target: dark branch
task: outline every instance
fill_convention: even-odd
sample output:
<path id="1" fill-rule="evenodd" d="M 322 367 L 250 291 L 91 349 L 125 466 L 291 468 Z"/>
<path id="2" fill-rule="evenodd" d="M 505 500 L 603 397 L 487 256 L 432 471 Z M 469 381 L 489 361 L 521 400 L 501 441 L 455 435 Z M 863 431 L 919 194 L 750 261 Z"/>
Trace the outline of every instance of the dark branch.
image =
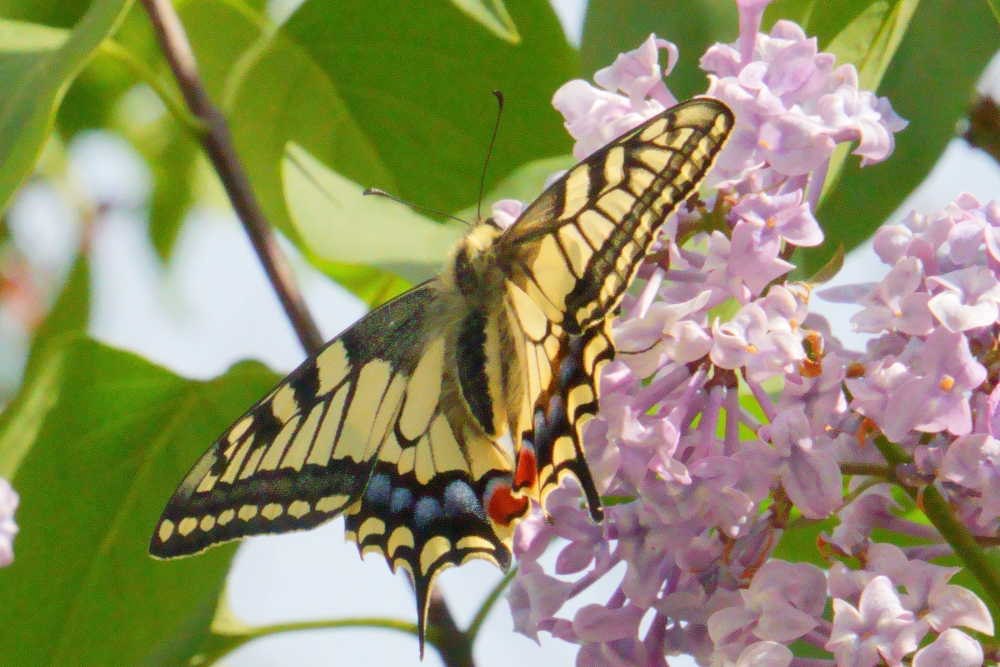
<path id="1" fill-rule="evenodd" d="M 177 14 L 169 0 L 143 0 L 143 4 L 150 18 L 161 47 L 190 110 L 204 125 L 200 140 L 223 184 L 231 202 L 300 341 L 308 354 L 316 353 L 322 346 L 323 339 L 305 304 L 293 278 L 289 264 L 277 244 L 277 240 L 254 195 L 242 166 L 237 157 L 225 118 L 210 100 L 198 73 L 196 61 L 186 34 Z"/>

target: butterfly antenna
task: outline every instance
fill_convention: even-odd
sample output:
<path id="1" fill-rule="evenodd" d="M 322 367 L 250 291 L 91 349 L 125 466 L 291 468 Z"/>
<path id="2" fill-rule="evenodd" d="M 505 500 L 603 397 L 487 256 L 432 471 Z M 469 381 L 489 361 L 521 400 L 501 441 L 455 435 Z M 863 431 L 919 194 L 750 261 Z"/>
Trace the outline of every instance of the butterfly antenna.
<path id="1" fill-rule="evenodd" d="M 381 189 L 368 187 L 363 191 L 363 195 L 368 196 L 380 196 L 418 211 L 422 211 L 440 216 L 457 221 L 468 226 L 470 223 L 463 219 L 439 210 L 415 204 L 391 194 Z"/>
<path id="2" fill-rule="evenodd" d="M 496 99 L 498 105 L 496 117 L 481 175 L 477 207 L 477 220 L 482 221 L 481 207 L 484 195 L 485 185 L 489 162 L 490 162 L 498 133 L 504 105 L 504 97 L 502 92 L 498 90 L 491 91 Z"/>

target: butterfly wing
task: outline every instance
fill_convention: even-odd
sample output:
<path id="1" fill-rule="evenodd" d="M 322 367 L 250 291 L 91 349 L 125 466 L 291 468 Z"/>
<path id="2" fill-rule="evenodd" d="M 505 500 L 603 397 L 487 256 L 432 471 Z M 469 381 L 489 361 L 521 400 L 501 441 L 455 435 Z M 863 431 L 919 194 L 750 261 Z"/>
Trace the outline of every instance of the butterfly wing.
<path id="1" fill-rule="evenodd" d="M 167 504 L 152 537 L 149 550 L 153 556 L 168 558 L 196 553 L 216 544 L 256 534 L 284 532 L 312 527 L 340 514 L 360 497 L 372 473 L 377 450 L 404 403 L 428 333 L 426 322 L 437 294 L 432 283 L 424 284 L 373 311 L 297 368 L 271 392 L 226 430 L 189 472 Z"/>
<path id="2" fill-rule="evenodd" d="M 508 306 L 524 335 L 524 367 L 531 427 L 520 436 L 515 482 L 523 487 L 537 485 L 542 500 L 568 472 L 580 480 L 594 520 L 601 518 L 600 500 L 584 459 L 582 433 L 585 423 L 597 410 L 599 369 L 615 355 L 608 321 L 669 214 L 696 191 L 728 137 L 735 121 L 728 107 L 713 99 L 695 99 L 667 110 L 608 144 L 568 171 L 529 206 L 497 243 L 497 256 L 507 275 L 506 294 Z M 538 475 L 525 475 L 521 469 L 533 458 Z"/>
<path id="3" fill-rule="evenodd" d="M 420 418 L 421 425 L 411 434 L 404 426 L 389 433 L 378 456 L 373 474 L 359 502 L 348 509 L 346 515 L 346 536 L 357 543 L 360 554 L 377 553 L 385 557 L 394 572 L 398 566 L 410 573 L 417 599 L 418 625 L 422 642 L 427 615 L 429 595 L 436 577 L 445 568 L 481 557 L 504 569 L 510 565 L 514 521 L 499 523 L 492 520 L 486 506 L 494 487 L 510 488 L 511 456 L 496 443 L 485 437 L 465 418 L 455 420 L 437 396 L 426 400 L 436 405 Z M 397 424 L 407 424 L 406 414 Z"/>
<path id="4" fill-rule="evenodd" d="M 732 112 L 720 102 L 705 98 L 688 101 L 665 111 L 608 144 L 572 168 L 535 200 L 498 242 L 497 254 L 511 281 L 533 299 L 545 312 L 548 318 L 570 334 L 578 334 L 606 318 L 618 304 L 666 217 L 696 190 L 726 140 L 734 122 Z"/>
<path id="5" fill-rule="evenodd" d="M 169 558 L 196 553 L 216 544 L 256 534 L 285 532 L 313 527 L 340 514 L 346 514 L 346 534 L 362 551 L 382 553 L 393 570 L 401 566 L 410 573 L 416 590 L 421 641 L 424 633 L 428 597 L 435 577 L 445 567 L 482 557 L 505 569 L 509 565 L 513 520 L 497 524 L 483 508 L 495 485 L 510 487 L 511 455 L 477 429 L 457 398 L 446 327 L 441 327 L 439 290 L 433 281 L 415 289 L 373 311 L 300 366 L 228 429 L 194 466 L 167 504 L 152 538 L 149 551 L 156 557 Z"/>

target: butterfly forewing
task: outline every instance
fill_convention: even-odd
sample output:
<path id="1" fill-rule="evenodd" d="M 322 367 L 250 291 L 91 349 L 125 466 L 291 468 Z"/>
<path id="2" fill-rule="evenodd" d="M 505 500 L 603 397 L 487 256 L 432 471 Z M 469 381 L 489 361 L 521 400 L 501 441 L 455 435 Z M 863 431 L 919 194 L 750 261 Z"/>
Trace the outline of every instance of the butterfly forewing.
<path id="1" fill-rule="evenodd" d="M 734 122 L 732 114 L 723 104 L 711 99 L 697 99 L 679 105 L 653 118 L 599 150 L 574 167 L 531 204 L 498 243 L 500 260 L 509 266 L 509 278 L 543 308 L 549 318 L 569 333 L 578 333 L 608 317 L 615 308 L 667 216 L 682 202 L 694 193 L 727 138 Z"/>
<path id="2" fill-rule="evenodd" d="M 151 540 L 150 552 L 160 558 L 192 554 L 218 543 L 254 534 L 283 532 L 312 527 L 337 515 L 359 498 L 374 468 L 374 455 L 405 402 L 406 383 L 418 366 L 428 333 L 426 323 L 437 295 L 432 285 L 425 285 L 401 296 L 369 314 L 292 373 L 225 432 L 191 470 L 168 503 Z"/>

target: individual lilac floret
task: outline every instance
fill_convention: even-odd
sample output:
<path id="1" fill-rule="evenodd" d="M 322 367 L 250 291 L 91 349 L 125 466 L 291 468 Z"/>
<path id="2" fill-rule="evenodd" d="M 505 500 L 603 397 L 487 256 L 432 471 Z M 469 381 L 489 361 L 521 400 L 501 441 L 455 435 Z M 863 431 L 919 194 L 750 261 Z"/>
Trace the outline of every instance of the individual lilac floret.
<path id="1" fill-rule="evenodd" d="M 714 613 L 708 620 L 708 630 L 718 652 L 735 661 L 747 646 L 759 640 L 789 643 L 801 637 L 822 623 L 821 618 L 826 600 L 826 582 L 822 571 L 812 565 L 774 560 L 767 563 L 757 572 L 748 589 L 740 591 L 740 606 L 728 607 Z"/>
<path id="2" fill-rule="evenodd" d="M 988 608 L 972 591 L 960 586 L 949 584 L 949 580 L 959 572 L 959 568 L 940 566 L 917 559 L 909 559 L 900 548 L 891 544 L 879 543 L 871 546 L 867 554 L 867 570 L 889 577 L 897 587 L 905 590 L 900 597 L 902 605 L 917 616 L 933 630 L 939 632 L 955 626 L 961 626 L 986 634 L 993 634 L 993 624 Z"/>
<path id="3" fill-rule="evenodd" d="M 19 503 L 19 496 L 6 479 L 0 477 L 0 567 L 10 565 L 14 560 L 13 540 L 19 529 L 14 519 L 15 513 Z"/>
<path id="4" fill-rule="evenodd" d="M 714 343 L 710 355 L 712 362 L 722 368 L 732 369 L 745 367 L 748 378 L 758 382 L 793 369 L 797 363 L 805 359 L 800 324 L 805 316 L 805 299 L 786 287 L 773 287 L 767 296 L 743 307 L 727 322 L 716 322 L 713 326 Z"/>
<path id="5" fill-rule="evenodd" d="M 761 247 L 780 246 L 782 240 L 797 246 L 808 247 L 819 245 L 823 239 L 822 232 L 808 205 L 803 201 L 801 189 L 785 194 L 772 196 L 765 193 L 748 195 L 740 200 L 731 210 L 731 219 L 736 220 L 735 225 L 748 224 L 752 226 L 757 245 Z"/>
<path id="6" fill-rule="evenodd" d="M 939 326 L 923 341 L 913 338 L 897 359 L 891 356 L 880 359 L 867 371 L 865 377 L 847 380 L 848 387 L 854 396 L 851 406 L 876 422 L 888 438 L 896 441 L 904 441 L 911 430 L 934 433 L 946 430 L 954 435 L 966 435 L 972 427 L 969 393 L 986 379 L 986 369 L 971 354 L 967 338 Z"/>
<path id="7" fill-rule="evenodd" d="M 970 266 L 945 274 L 929 278 L 927 282 L 932 289 L 937 288 L 937 294 L 929 300 L 928 307 L 937 319 L 952 332 L 960 332 L 992 325 L 996 323 L 1000 312 L 1000 282 L 994 272 L 983 266 Z"/>
<path id="8" fill-rule="evenodd" d="M 967 193 L 961 195 L 941 211 L 928 215 L 912 212 L 899 223 L 884 226 L 877 231 L 873 239 L 873 247 L 882 261 L 891 266 L 904 257 L 914 257 L 922 262 L 925 273 L 930 276 L 946 274 L 970 266 L 986 266 L 996 273 L 1000 267 L 1000 246 L 997 241 L 1000 228 L 1000 203 L 993 201 L 983 205 L 973 196 Z"/>
<path id="9" fill-rule="evenodd" d="M 956 498 L 961 497 L 964 503 L 972 508 L 975 525 L 985 534 L 994 535 L 1000 527 L 1000 441 L 987 434 L 974 434 L 957 439 L 949 446 L 938 471 L 938 478 L 958 486 L 953 491 Z"/>
<path id="10" fill-rule="evenodd" d="M 927 335 L 933 328 L 934 324 L 928 305 L 931 295 L 923 289 L 923 271 L 921 262 L 915 258 L 909 257 L 900 260 L 880 282 L 859 302 L 866 307 L 852 317 L 851 322 L 855 329 L 862 332 L 879 333 L 886 331 L 898 331 L 904 334 L 919 336 Z"/>
<path id="11" fill-rule="evenodd" d="M 838 665 L 854 665 L 858 667 L 873 667 L 880 664 L 901 665 L 904 657 L 918 647 L 920 638 L 926 633 L 926 625 L 915 618 L 914 614 L 903 607 L 891 580 L 887 576 L 875 576 L 864 588 L 857 607 L 838 597 L 833 600 L 834 617 L 832 630 L 826 648 L 835 654 Z"/>
<path id="12" fill-rule="evenodd" d="M 956 629 L 950 629 L 941 633 L 933 642 L 916 652 L 913 658 L 912 667 L 939 667 L 945 665 L 949 667 L 979 667 L 984 664 L 984 654 L 982 645 L 970 636 Z"/>
<path id="13" fill-rule="evenodd" d="M 761 431 L 769 439 L 781 458 L 779 474 L 782 485 L 789 497 L 806 517 L 814 519 L 825 518 L 839 507 L 842 501 L 842 480 L 839 466 L 832 448 L 820 434 L 814 434 L 807 416 L 801 408 L 781 411 L 771 424 Z"/>

